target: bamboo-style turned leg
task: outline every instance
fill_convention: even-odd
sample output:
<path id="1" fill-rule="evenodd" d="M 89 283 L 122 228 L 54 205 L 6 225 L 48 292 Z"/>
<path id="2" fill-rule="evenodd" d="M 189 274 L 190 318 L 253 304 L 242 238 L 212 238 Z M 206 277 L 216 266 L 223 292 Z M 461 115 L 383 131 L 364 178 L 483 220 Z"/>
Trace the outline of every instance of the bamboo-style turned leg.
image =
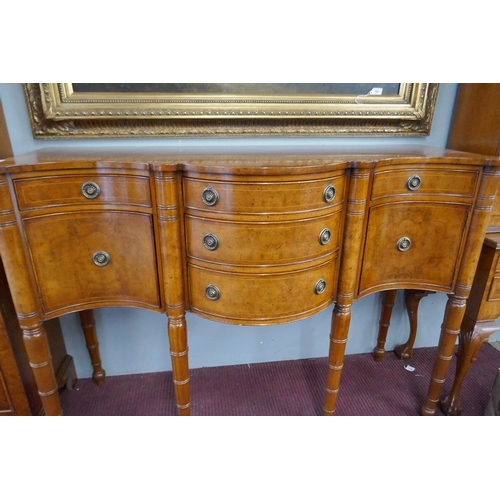
<path id="1" fill-rule="evenodd" d="M 93 368 L 93 373 L 92 378 L 97 385 L 104 385 L 106 373 L 102 366 L 99 349 L 99 344 L 96 331 L 93 310 L 90 310 L 79 311 L 82 329 L 83 329 L 87 347 L 91 360 Z"/>
<path id="2" fill-rule="evenodd" d="M 407 359 L 412 356 L 414 344 L 416 339 L 418 324 L 418 310 L 421 299 L 427 296 L 432 292 L 421 290 L 415 290 L 411 289 L 409 290 L 405 290 L 405 302 L 410 324 L 410 333 L 407 341 L 403 344 L 396 346 L 394 352 L 401 359 Z"/>
<path id="3" fill-rule="evenodd" d="M 327 378 L 325 391 L 324 416 L 330 416 L 334 415 L 339 388 L 348 333 L 351 316 L 351 304 L 345 305 L 341 305 L 337 304 L 332 314 L 332 324 L 330 338 L 330 342 Z"/>
<path id="4" fill-rule="evenodd" d="M 58 392 L 58 387 L 53 368 L 51 354 L 45 330 L 42 323 L 35 317 L 29 318 L 19 316 L 20 324 L 23 331 L 23 340 L 29 360 L 30 365 L 33 371 L 38 390 L 46 416 L 56 416 L 63 415 Z"/>
<path id="5" fill-rule="evenodd" d="M 453 354 L 457 338 L 460 332 L 460 326 L 465 313 L 466 299 L 457 295 L 453 295 L 448 299 L 438 347 L 438 351 L 433 368 L 430 385 L 428 391 L 426 403 L 422 406 L 422 415 L 428 416 L 435 415 L 439 398 Z"/>
<path id="6" fill-rule="evenodd" d="M 500 329 L 495 321 L 479 322 L 475 324 L 466 317 L 462 325 L 459 337 L 459 341 L 457 365 L 455 376 L 452 388 L 450 392 L 446 398 L 439 403 L 444 414 L 451 415 L 460 415 L 462 412 L 459 395 L 465 377 L 471 367 L 472 363 L 476 361 L 477 355 L 481 347 L 489 338 L 492 334 Z"/>
<path id="7" fill-rule="evenodd" d="M 178 315 L 171 313 L 168 318 L 168 330 L 173 377 L 178 414 L 182 416 L 186 416 L 190 415 L 190 383 L 188 359 L 187 331 L 184 313 L 180 311 Z"/>
<path id="8" fill-rule="evenodd" d="M 396 296 L 397 290 L 388 290 L 383 293 L 381 318 L 379 324 L 379 329 L 377 341 L 377 345 L 373 352 L 374 359 L 381 362 L 385 354 L 385 346 L 386 340 Z"/>
<path id="9" fill-rule="evenodd" d="M 327 377 L 325 390 L 324 415 L 329 416 L 334 415 L 338 393 L 351 317 L 351 310 L 355 295 L 357 277 L 355 270 L 358 265 L 357 256 L 360 254 L 365 213 L 370 177 L 369 169 L 361 168 L 359 164 L 357 169 L 353 172 L 350 179 L 343 248 L 343 255 L 340 266 L 337 299 L 332 315 Z"/>
<path id="10" fill-rule="evenodd" d="M 178 414 L 185 416 L 190 415 L 190 392 L 189 377 L 187 331 L 185 316 L 183 281 L 183 265 L 182 250 L 180 243 L 183 239 L 179 215 L 179 208 L 181 204 L 182 196 L 178 174 L 159 171 L 155 173 L 155 184 L 156 190 L 161 251 L 165 272 L 163 276 L 168 320 L 168 331 L 175 395 Z"/>

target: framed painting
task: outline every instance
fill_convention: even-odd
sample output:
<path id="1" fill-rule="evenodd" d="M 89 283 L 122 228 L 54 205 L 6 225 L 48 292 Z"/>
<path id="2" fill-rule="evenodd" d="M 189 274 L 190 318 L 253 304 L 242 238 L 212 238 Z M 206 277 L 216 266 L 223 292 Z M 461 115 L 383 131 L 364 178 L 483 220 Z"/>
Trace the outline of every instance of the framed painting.
<path id="1" fill-rule="evenodd" d="M 387 136 L 420 136 L 429 135 L 439 84 L 424 83 L 24 83 L 23 87 L 34 137 L 39 139 L 134 137 L 236 137 L 269 136 L 315 137 L 354 136 L 380 137 Z"/>

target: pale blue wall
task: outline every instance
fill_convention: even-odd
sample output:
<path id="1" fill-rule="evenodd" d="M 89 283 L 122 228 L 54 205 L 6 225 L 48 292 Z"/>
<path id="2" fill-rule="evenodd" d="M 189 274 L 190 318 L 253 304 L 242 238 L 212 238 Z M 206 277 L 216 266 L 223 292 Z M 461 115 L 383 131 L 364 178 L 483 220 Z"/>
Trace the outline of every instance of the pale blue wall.
<path id="1" fill-rule="evenodd" d="M 440 86 L 431 135 L 423 138 L 315 138 L 175 139 L 65 140 L 33 140 L 21 84 L 0 84 L 0 95 L 14 152 L 18 154 L 43 147 L 78 147 L 118 145 L 158 145 L 185 151 L 202 148 L 225 150 L 229 148 L 239 150 L 273 147 L 288 148 L 319 146 L 386 144 L 422 144 L 430 146 L 445 147 L 457 86 L 451 83 Z M 331 308 L 313 317 L 285 325 L 265 327 L 238 327 L 209 321 L 187 313 L 191 367 L 212 366 L 327 356 Z M 103 364 L 109 375 L 171 370 L 165 319 L 164 315 L 136 309 L 113 308 L 95 311 Z M 347 353 L 371 352 L 375 345 L 380 311 L 380 294 L 373 294 L 354 304 Z M 421 301 L 417 346 L 432 346 L 437 344 L 446 298 L 445 294 L 435 294 Z M 91 376 L 90 363 L 77 315 L 71 314 L 61 318 L 68 352 L 74 357 L 79 377 L 83 378 Z M 406 339 L 408 328 L 408 321 L 400 292 L 397 298 L 387 345 L 389 350 Z"/>

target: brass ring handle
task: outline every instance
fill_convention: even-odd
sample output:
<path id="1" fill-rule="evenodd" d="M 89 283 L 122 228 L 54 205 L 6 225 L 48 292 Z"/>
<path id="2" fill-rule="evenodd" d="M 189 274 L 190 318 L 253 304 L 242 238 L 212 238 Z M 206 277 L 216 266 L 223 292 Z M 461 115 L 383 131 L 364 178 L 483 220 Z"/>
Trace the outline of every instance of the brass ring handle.
<path id="1" fill-rule="evenodd" d="M 98 197 L 100 195 L 101 191 L 100 187 L 97 183 L 90 181 L 86 181 L 88 182 L 84 182 L 81 188 L 81 191 L 84 197 L 88 199 L 94 199 Z"/>
<path id="2" fill-rule="evenodd" d="M 92 259 L 93 262 L 96 266 L 103 267 L 109 264 L 110 260 L 110 257 L 108 253 L 104 251 L 98 251 L 93 254 Z"/>
<path id="3" fill-rule="evenodd" d="M 331 184 L 330 184 L 324 189 L 323 194 L 323 200 L 327 203 L 328 203 L 332 202 L 336 195 L 336 191 L 335 187 Z"/>
<path id="4" fill-rule="evenodd" d="M 217 204 L 219 200 L 219 196 L 218 192 L 214 189 L 209 187 L 210 188 L 205 188 L 202 193 L 202 200 L 205 205 L 209 206 L 213 206 Z"/>
<path id="5" fill-rule="evenodd" d="M 323 279 L 321 279 L 317 281 L 314 288 L 314 292 L 318 295 L 322 294 L 326 289 L 326 281 Z"/>
<path id="6" fill-rule="evenodd" d="M 406 185 L 409 190 L 414 191 L 419 189 L 422 183 L 422 179 L 417 175 L 411 175 L 407 180 Z"/>
<path id="7" fill-rule="evenodd" d="M 207 233 L 203 238 L 203 244 L 205 248 L 211 251 L 215 251 L 219 246 L 219 240 L 218 238 L 215 234 L 211 233 Z"/>
<path id="8" fill-rule="evenodd" d="M 325 245 L 330 241 L 331 237 L 331 232 L 327 227 L 320 232 L 318 239 L 321 245 Z"/>
<path id="9" fill-rule="evenodd" d="M 205 294 L 208 299 L 214 301 L 218 300 L 220 297 L 220 291 L 217 286 L 213 285 L 214 284 L 209 284 L 205 289 Z"/>
<path id="10" fill-rule="evenodd" d="M 408 250 L 410 248 L 411 244 L 411 240 L 407 237 L 403 237 L 399 239 L 397 243 L 397 249 L 402 252 L 404 252 Z"/>

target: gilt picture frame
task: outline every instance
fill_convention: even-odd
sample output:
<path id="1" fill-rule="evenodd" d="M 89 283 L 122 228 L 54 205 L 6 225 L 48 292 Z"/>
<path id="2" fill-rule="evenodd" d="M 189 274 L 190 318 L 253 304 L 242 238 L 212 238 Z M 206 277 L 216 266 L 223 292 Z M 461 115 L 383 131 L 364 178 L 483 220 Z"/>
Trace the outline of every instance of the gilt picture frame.
<path id="1" fill-rule="evenodd" d="M 62 83 L 24 83 L 23 87 L 34 138 L 43 139 L 179 137 L 332 137 L 341 136 L 364 137 L 429 136 L 439 85 L 431 83 L 356 84 L 84 84 Z"/>

